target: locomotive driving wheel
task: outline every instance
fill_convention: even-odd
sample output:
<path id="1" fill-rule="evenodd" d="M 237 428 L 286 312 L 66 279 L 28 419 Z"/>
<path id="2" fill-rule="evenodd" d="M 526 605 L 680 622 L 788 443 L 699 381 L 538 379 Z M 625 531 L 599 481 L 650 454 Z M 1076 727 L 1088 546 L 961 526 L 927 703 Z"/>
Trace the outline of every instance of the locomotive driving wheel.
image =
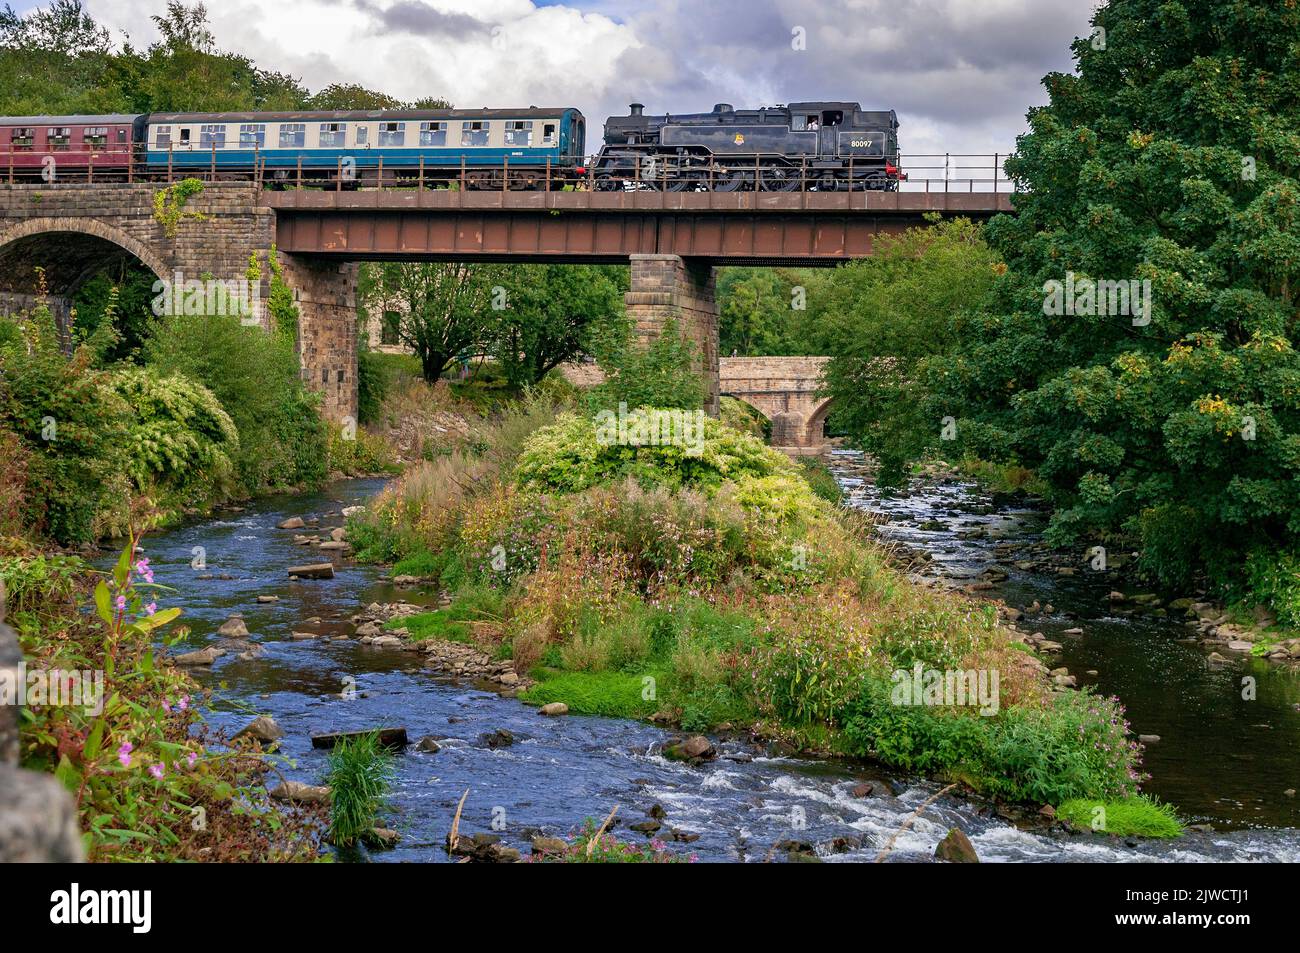
<path id="1" fill-rule="evenodd" d="M 760 187 L 763 191 L 780 192 L 789 192 L 794 191 L 799 187 L 800 179 L 798 172 L 789 168 L 777 166 L 762 169 L 759 174 L 759 181 Z"/>
<path id="2" fill-rule="evenodd" d="M 747 177 L 743 170 L 718 167 L 713 170 L 712 177 L 712 190 L 716 192 L 731 192 L 738 191 L 745 187 L 747 182 Z"/>

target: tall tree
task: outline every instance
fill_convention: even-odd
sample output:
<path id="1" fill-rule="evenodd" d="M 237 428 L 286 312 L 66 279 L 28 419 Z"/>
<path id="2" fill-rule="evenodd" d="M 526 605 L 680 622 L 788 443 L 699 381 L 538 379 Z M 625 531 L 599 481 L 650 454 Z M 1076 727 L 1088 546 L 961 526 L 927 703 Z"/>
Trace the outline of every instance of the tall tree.
<path id="1" fill-rule="evenodd" d="M 362 303 L 368 307 L 391 308 L 399 314 L 397 329 L 400 344 L 410 348 L 421 361 L 423 378 L 433 382 L 459 357 L 485 353 L 490 347 L 498 326 L 498 313 L 508 299 L 507 283 L 510 266 L 455 263 L 406 263 L 373 264 L 365 269 L 365 277 L 359 288 Z"/>
<path id="2" fill-rule="evenodd" d="M 504 307 L 499 311 L 493 353 L 512 384 L 520 386 L 536 383 L 547 373 L 565 361 L 592 354 L 595 335 L 602 333 L 624 313 L 623 296 L 628 281 L 626 269 L 613 266 L 524 265 L 510 269 Z"/>
<path id="3" fill-rule="evenodd" d="M 979 455 L 1023 461 L 1050 482 L 1055 497 L 1054 538 L 1091 544 L 1116 537 L 1141 543 L 1144 565 L 1168 582 L 1183 582 L 1202 569 L 1225 582 L 1236 575 L 1246 553 L 1300 547 L 1300 313 L 1300 4 L 1230 0 L 1112 0 L 1095 11 L 1093 34 L 1073 43 L 1078 72 L 1045 77 L 1051 103 L 1029 113 L 1030 129 L 1006 167 L 1018 184 L 1017 215 L 991 222 L 987 236 L 1009 265 L 988 310 L 960 322 L 958 352 L 931 367 L 933 427 L 941 414 L 955 417 L 959 443 Z M 1150 309 L 1125 305 L 1116 285 L 1099 292 L 1092 281 L 1139 282 L 1126 296 L 1142 302 L 1149 281 Z"/>

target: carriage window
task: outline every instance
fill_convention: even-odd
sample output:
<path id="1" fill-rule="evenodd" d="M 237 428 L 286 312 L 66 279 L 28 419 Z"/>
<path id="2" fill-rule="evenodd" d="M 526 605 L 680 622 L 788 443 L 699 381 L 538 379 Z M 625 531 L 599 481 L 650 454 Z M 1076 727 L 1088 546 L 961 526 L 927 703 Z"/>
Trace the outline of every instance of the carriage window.
<path id="1" fill-rule="evenodd" d="M 265 124 L 242 124 L 239 131 L 240 135 L 239 140 L 240 147 L 245 149 L 254 148 L 262 148 L 265 144 Z"/>
<path id="2" fill-rule="evenodd" d="M 200 146 L 204 149 L 222 149 L 225 145 L 225 125 L 202 125 L 200 129 Z"/>
<path id="3" fill-rule="evenodd" d="M 356 128 L 356 145 L 368 145 L 368 126 L 364 125 L 358 125 Z"/>
<path id="4" fill-rule="evenodd" d="M 490 123 L 482 121 L 465 121 L 462 125 L 461 147 L 485 146 L 488 144 L 489 128 Z"/>
<path id="5" fill-rule="evenodd" d="M 69 127 L 53 127 L 48 129 L 48 142 L 51 150 L 60 151 L 69 149 L 71 138 L 71 131 Z"/>
<path id="6" fill-rule="evenodd" d="M 188 128 L 182 128 L 179 130 L 180 144 L 183 146 L 189 145 L 191 141 L 191 136 L 192 130 Z"/>
<path id="7" fill-rule="evenodd" d="M 543 140 L 542 144 L 545 146 L 553 146 L 557 144 L 556 125 L 552 123 L 546 123 L 543 128 Z"/>
<path id="8" fill-rule="evenodd" d="M 305 144 L 305 123 L 281 123 L 279 131 L 279 148 L 302 148 Z"/>
<path id="9" fill-rule="evenodd" d="M 106 145 L 108 140 L 108 131 L 107 127 L 89 127 L 85 129 L 83 137 L 85 142 L 92 147 L 102 147 Z"/>
<path id="10" fill-rule="evenodd" d="M 127 130 L 124 128 L 117 128 L 117 142 L 124 145 L 127 141 Z"/>
<path id="11" fill-rule="evenodd" d="M 420 127 L 420 146 L 446 146 L 447 122 L 421 122 Z"/>
<path id="12" fill-rule="evenodd" d="M 11 149 L 20 151 L 31 150 L 34 143 L 34 129 L 27 127 L 21 127 L 12 129 L 11 136 Z"/>
<path id="13" fill-rule="evenodd" d="M 321 123 L 319 131 L 319 144 L 321 148 L 342 147 L 346 145 L 346 123 Z"/>
<path id="14" fill-rule="evenodd" d="M 156 144 L 157 148 L 162 149 L 169 148 L 171 144 L 171 126 L 161 126 L 156 128 Z"/>
<path id="15" fill-rule="evenodd" d="M 378 146 L 383 147 L 399 147 L 404 145 L 404 132 L 405 124 L 398 122 L 388 122 L 379 124 Z"/>
<path id="16" fill-rule="evenodd" d="M 527 147 L 532 146 L 532 121 L 507 121 L 505 131 L 505 142 L 506 146 Z"/>
<path id="17" fill-rule="evenodd" d="M 803 115 L 791 115 L 791 127 L 792 131 L 799 131 L 807 129 L 807 117 Z"/>

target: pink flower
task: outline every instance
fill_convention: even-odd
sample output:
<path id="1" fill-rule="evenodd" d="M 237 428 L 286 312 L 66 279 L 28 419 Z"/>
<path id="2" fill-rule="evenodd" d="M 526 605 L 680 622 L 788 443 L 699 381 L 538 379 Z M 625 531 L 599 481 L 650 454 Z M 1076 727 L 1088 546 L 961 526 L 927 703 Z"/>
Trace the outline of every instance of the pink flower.
<path id="1" fill-rule="evenodd" d="M 124 768 L 130 767 L 131 761 L 131 754 L 133 747 L 129 741 L 124 741 L 118 749 L 118 759 Z"/>
<path id="2" fill-rule="evenodd" d="M 153 765 L 149 769 L 149 773 L 157 779 L 160 780 L 164 777 L 165 769 L 162 763 Z"/>
<path id="3" fill-rule="evenodd" d="M 183 711 L 188 709 L 189 701 L 188 695 L 186 695 L 181 697 L 178 703 L 178 708 Z"/>
<path id="4" fill-rule="evenodd" d="M 151 616 L 155 614 L 157 610 L 156 603 L 152 602 L 145 606 L 145 611 L 147 615 Z"/>
<path id="5" fill-rule="evenodd" d="M 197 761 L 197 754 L 194 752 L 190 752 L 187 756 L 187 767 L 193 768 Z"/>
<path id="6" fill-rule="evenodd" d="M 119 610 L 125 610 L 127 602 L 125 595 L 119 595 L 116 600 L 116 608 Z"/>
<path id="7" fill-rule="evenodd" d="M 162 703 L 162 707 L 165 712 L 170 714 L 172 710 L 169 702 L 165 698 Z"/>

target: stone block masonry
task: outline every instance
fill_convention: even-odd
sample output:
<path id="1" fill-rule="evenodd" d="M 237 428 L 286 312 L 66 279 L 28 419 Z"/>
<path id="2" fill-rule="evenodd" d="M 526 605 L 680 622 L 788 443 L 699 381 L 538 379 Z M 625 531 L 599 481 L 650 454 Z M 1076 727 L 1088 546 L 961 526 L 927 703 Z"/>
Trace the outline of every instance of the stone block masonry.
<path id="1" fill-rule="evenodd" d="M 708 262 L 695 261 L 674 255 L 632 255 L 630 261 L 630 289 L 624 297 L 628 315 L 634 322 L 639 345 L 648 346 L 672 322 L 695 348 L 698 372 L 705 382 L 705 412 L 715 417 L 719 414 L 719 346 L 718 315 L 713 268 Z"/>
<path id="2" fill-rule="evenodd" d="M 210 183 L 187 203 L 186 209 L 203 217 L 181 219 L 172 237 L 155 217 L 154 201 L 162 183 L 13 185 L 0 187 L 0 291 L 24 296 L 37 292 L 37 267 L 45 270 L 47 292 L 66 297 L 100 268 L 124 259 L 134 258 L 168 282 L 179 272 L 184 280 L 238 280 L 248 277 L 250 262 L 256 255 L 260 272 L 256 318 L 269 328 L 270 270 L 267 259 L 275 244 L 277 213 L 259 202 L 261 192 L 250 182 Z M 355 418 L 357 411 L 355 297 L 355 267 L 280 253 L 279 261 L 299 309 L 299 351 L 304 381 L 323 394 L 322 412 L 332 419 Z"/>

